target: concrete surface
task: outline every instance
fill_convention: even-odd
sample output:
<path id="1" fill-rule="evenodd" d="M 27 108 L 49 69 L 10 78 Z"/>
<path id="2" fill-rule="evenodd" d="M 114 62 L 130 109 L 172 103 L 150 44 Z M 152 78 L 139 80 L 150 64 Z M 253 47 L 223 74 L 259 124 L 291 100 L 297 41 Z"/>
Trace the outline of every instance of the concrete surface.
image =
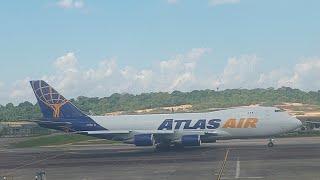
<path id="1" fill-rule="evenodd" d="M 287 138 L 277 139 L 275 147 L 271 148 L 266 147 L 267 140 L 262 139 L 221 141 L 213 144 L 203 144 L 203 146 L 176 151 L 160 152 L 156 152 L 151 148 L 139 148 L 129 145 L 117 145 L 67 146 L 18 149 L 12 149 L 0 148 L 0 176 L 6 175 L 16 180 L 20 180 L 34 179 L 35 173 L 40 170 L 45 170 L 47 176 L 47 180 L 73 179 L 78 180 L 126 180 L 130 179 L 135 180 L 162 180 L 166 179 L 179 180 L 192 180 L 196 179 L 207 180 L 211 180 L 216 179 L 227 149 L 229 149 L 229 155 L 228 155 L 222 179 L 271 179 L 269 180 L 286 179 L 298 180 L 320 179 L 320 137 L 307 138 Z"/>

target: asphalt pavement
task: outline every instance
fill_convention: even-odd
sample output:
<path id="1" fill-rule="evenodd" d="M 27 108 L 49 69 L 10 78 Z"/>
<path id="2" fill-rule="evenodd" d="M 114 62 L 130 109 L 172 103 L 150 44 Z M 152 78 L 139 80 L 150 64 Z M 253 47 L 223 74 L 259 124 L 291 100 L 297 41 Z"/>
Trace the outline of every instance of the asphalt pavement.
<path id="1" fill-rule="evenodd" d="M 20 149 L 14 149 L 0 148 L 0 176 L 6 176 L 15 180 L 20 180 L 34 179 L 36 172 L 45 171 L 48 180 L 72 179 L 77 180 L 103 180 L 107 179 L 114 180 L 161 180 L 165 179 L 174 180 L 192 180 L 196 179 L 207 180 L 216 180 L 223 164 L 224 159 L 226 160 L 221 179 L 261 179 L 280 180 L 291 179 L 289 180 L 302 179 L 307 180 L 312 179 L 316 180 L 320 179 L 320 137 L 308 138 L 284 138 L 276 140 L 276 145 L 271 148 L 266 147 L 267 141 L 263 139 L 220 141 L 212 144 L 204 144 L 200 147 L 188 148 L 181 150 L 173 150 L 165 152 L 155 152 L 153 148 L 147 147 L 148 148 L 135 147 L 131 145 L 86 145 L 32 148 Z M 227 150 L 229 152 L 226 157 Z"/>

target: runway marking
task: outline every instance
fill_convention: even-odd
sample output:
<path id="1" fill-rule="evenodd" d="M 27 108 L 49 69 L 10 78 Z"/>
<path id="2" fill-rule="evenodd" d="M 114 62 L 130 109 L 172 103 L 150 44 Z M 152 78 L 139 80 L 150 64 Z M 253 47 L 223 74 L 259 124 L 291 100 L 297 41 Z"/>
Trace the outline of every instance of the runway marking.
<path id="1" fill-rule="evenodd" d="M 241 171 L 240 166 L 240 162 L 239 157 L 237 157 L 236 166 L 235 177 L 222 177 L 223 173 L 223 171 L 225 167 L 226 160 L 229 152 L 229 148 L 226 153 L 224 161 L 222 166 L 219 172 L 217 180 L 221 180 L 223 179 L 227 180 L 234 179 L 264 179 L 264 177 L 258 177 L 260 176 L 255 177 L 253 176 L 251 177 L 252 176 L 246 177 L 241 177 L 240 174 Z"/>
<path id="2" fill-rule="evenodd" d="M 265 177 L 240 177 L 240 170 L 241 172 L 240 167 L 240 162 L 239 157 L 237 157 L 236 166 L 236 170 L 235 179 L 262 179 Z"/>
<path id="3" fill-rule="evenodd" d="M 222 164 L 221 168 L 219 172 L 219 174 L 217 178 L 217 180 L 221 180 L 222 174 L 223 176 L 223 172 L 225 168 L 225 167 L 229 152 L 229 149 L 227 149 L 224 159 L 224 160 Z"/>
<path id="4" fill-rule="evenodd" d="M 235 178 L 238 179 L 239 179 L 240 175 L 240 165 L 239 156 L 237 159 L 236 169 L 236 173 Z"/>
<path id="5" fill-rule="evenodd" d="M 237 179 L 264 179 L 264 177 L 239 177 L 239 178 L 235 178 Z M 221 180 L 231 180 L 236 179 L 233 177 L 222 177 Z"/>

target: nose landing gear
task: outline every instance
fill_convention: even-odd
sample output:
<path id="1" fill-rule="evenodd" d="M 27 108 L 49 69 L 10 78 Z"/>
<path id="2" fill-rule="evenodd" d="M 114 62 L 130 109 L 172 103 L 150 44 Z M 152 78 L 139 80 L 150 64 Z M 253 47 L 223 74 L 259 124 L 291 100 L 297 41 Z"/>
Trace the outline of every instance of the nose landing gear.
<path id="1" fill-rule="evenodd" d="M 269 141 L 270 142 L 266 145 L 269 147 L 273 147 L 274 145 L 274 139 L 270 138 Z"/>

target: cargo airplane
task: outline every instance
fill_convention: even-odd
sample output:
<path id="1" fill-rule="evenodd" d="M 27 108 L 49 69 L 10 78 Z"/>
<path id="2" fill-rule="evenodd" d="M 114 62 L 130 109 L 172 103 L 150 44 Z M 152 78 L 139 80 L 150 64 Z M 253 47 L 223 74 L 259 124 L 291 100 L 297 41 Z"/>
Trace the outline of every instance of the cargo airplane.
<path id="1" fill-rule="evenodd" d="M 84 113 L 44 81 L 40 80 L 30 82 L 41 110 L 43 117 L 37 122 L 40 126 L 48 128 L 82 134 L 95 137 L 126 142 L 131 143 L 137 146 L 155 146 L 156 149 L 161 150 L 171 147 L 199 146 L 203 143 L 217 142 L 215 140 L 227 139 L 260 138 L 270 138 L 267 146 L 272 147 L 274 144 L 271 137 L 294 130 L 301 126 L 301 121 L 291 116 L 280 109 L 273 107 L 267 107 L 255 106 L 231 108 L 212 112 L 200 113 L 182 113 L 160 114 L 136 115 L 100 116 L 91 116 Z"/>

